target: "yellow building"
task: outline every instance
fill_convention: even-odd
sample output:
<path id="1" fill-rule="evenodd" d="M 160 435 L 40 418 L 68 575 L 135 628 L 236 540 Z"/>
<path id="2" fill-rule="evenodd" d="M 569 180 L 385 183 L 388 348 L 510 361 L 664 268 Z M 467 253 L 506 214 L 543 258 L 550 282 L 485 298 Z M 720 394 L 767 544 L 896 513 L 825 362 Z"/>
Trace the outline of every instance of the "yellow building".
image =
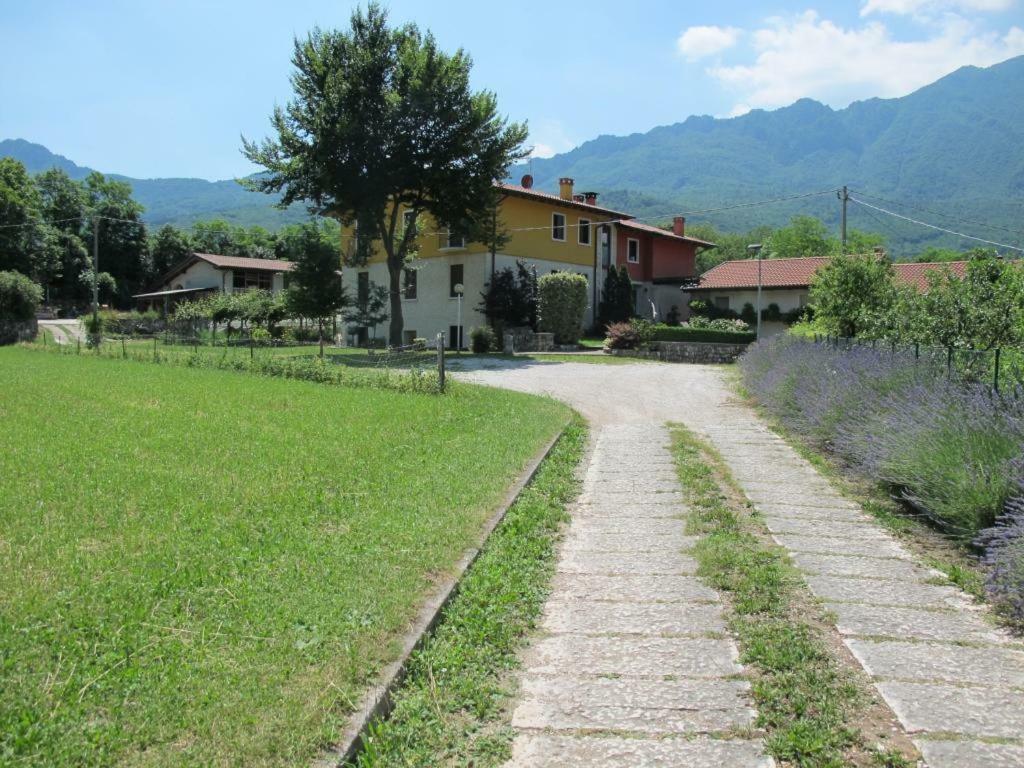
<path id="1" fill-rule="evenodd" d="M 590 303 L 584 322 L 586 327 L 594 322 L 594 309 L 600 300 L 599 289 L 608 265 L 629 262 L 630 268 L 639 267 L 642 255 L 653 260 L 655 248 L 646 249 L 640 245 L 656 238 L 701 243 L 682 236 L 681 218 L 675 232 L 632 224 L 634 231 L 630 238 L 616 236 L 616 229 L 626 225 L 631 215 L 597 205 L 597 193 L 573 193 L 573 179 L 561 178 L 557 195 L 533 189 L 531 176 L 526 175 L 520 185 L 500 184 L 498 218 L 509 239 L 495 254 L 482 244 L 470 242 L 421 214 L 421 220 L 416 222 L 417 258 L 410 263 L 403 280 L 404 343 L 418 337 L 431 339 L 443 332 L 449 344 L 460 338 L 464 347 L 470 329 L 487 324 L 478 308 L 483 290 L 495 272 L 523 261 L 536 269 L 538 276 L 557 271 L 575 271 L 588 279 Z M 384 249 L 378 246 L 366 266 L 343 268 L 343 282 L 357 292 L 365 292 L 370 284 L 387 286 L 389 282 Z M 351 329 L 350 338 L 387 338 L 387 322 L 374 329 Z M 347 230 L 342 243 L 351 244 L 352 230 Z M 674 300 L 678 301 L 678 283 L 672 287 Z M 456 287 L 462 286 L 461 303 Z"/>

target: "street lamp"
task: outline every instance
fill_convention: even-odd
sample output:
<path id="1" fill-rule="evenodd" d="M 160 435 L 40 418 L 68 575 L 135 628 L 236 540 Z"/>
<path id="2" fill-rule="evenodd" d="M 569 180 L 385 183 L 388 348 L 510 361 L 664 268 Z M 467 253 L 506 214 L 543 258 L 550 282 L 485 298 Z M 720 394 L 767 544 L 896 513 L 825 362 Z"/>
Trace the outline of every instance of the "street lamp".
<path id="1" fill-rule="evenodd" d="M 461 308 L 464 291 L 464 285 L 458 282 L 454 287 L 454 291 L 457 297 L 458 304 L 457 313 L 457 318 L 455 348 L 458 355 L 461 351 L 462 337 Z"/>
<path id="2" fill-rule="evenodd" d="M 755 243 L 747 246 L 748 252 L 753 252 L 758 261 L 757 280 L 756 319 L 756 340 L 760 340 L 762 316 L 762 243 Z"/>

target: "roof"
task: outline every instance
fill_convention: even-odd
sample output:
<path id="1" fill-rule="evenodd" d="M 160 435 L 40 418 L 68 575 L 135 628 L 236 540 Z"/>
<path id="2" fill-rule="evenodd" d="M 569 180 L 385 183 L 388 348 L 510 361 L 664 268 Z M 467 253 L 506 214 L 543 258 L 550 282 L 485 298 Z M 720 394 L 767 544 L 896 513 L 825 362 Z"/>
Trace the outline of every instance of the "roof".
<path id="1" fill-rule="evenodd" d="M 696 245 L 711 248 L 715 247 L 715 244 L 701 239 L 677 235 L 673 232 L 659 227 L 647 224 L 634 220 L 626 220 L 617 222 L 618 226 L 625 228 L 644 232 L 684 242 L 692 243 Z"/>
<path id="2" fill-rule="evenodd" d="M 831 260 L 828 256 L 784 259 L 761 259 L 761 284 L 763 288 L 808 288 L 815 273 Z M 702 275 L 699 287 L 692 290 L 751 289 L 758 286 L 758 259 L 747 259 L 723 262 Z M 918 263 L 898 262 L 893 264 L 896 279 L 900 282 L 913 286 L 922 291 L 927 287 L 927 273 L 947 267 L 958 277 L 964 277 L 967 261 Z"/>
<path id="3" fill-rule="evenodd" d="M 132 296 L 132 298 L 154 298 L 181 295 L 211 290 L 219 290 L 219 286 L 208 286 L 210 287 L 190 288 L 176 289 L 137 294 Z"/>
<path id="4" fill-rule="evenodd" d="M 610 215 L 617 219 L 628 219 L 633 218 L 630 214 L 599 206 L 562 198 L 557 194 L 543 192 L 533 188 L 528 188 L 518 185 L 499 182 L 495 185 L 506 194 L 558 204 L 577 209 L 588 211 L 595 214 Z"/>
<path id="5" fill-rule="evenodd" d="M 294 266 L 292 262 L 281 260 L 264 259 L 245 257 L 227 256 L 214 254 L 196 253 L 191 254 L 196 258 L 206 261 L 216 267 L 223 268 L 270 271 L 277 272 L 283 272 L 290 271 Z"/>

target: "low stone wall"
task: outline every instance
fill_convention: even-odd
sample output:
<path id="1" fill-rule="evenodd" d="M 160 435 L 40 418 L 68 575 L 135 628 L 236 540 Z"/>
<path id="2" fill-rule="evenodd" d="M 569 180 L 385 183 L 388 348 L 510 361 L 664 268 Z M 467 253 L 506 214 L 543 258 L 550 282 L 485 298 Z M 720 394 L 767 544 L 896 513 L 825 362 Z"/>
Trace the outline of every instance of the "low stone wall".
<path id="1" fill-rule="evenodd" d="M 540 352 L 551 351 L 554 347 L 554 333 L 535 332 L 528 328 L 514 328 L 505 331 L 503 341 L 503 351 L 509 354 L 516 352 Z"/>
<path id="2" fill-rule="evenodd" d="M 31 341 L 36 338 L 38 331 L 38 321 L 34 318 L 26 321 L 18 321 L 0 320 L 0 345 L 5 345 L 14 344 L 23 341 Z"/>
<path id="3" fill-rule="evenodd" d="M 732 363 L 746 350 L 747 344 L 710 343 L 700 342 L 652 342 L 647 349 L 637 350 L 611 350 L 611 354 L 618 356 L 660 360 L 670 362 L 715 364 Z"/>

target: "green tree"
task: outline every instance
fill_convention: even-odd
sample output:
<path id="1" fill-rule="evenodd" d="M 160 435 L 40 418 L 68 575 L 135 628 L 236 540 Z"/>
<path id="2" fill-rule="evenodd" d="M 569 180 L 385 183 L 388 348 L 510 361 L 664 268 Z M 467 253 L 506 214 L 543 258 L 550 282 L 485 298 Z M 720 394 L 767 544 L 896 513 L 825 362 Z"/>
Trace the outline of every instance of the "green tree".
<path id="1" fill-rule="evenodd" d="M 347 302 L 340 274 L 340 254 L 315 224 L 311 223 L 304 226 L 290 238 L 287 253 L 294 266 L 289 273 L 288 306 L 295 315 L 314 319 L 318 322 L 320 354 L 322 358 L 324 343 L 324 323 L 329 318 L 333 318 Z"/>
<path id="2" fill-rule="evenodd" d="M 132 294 L 143 288 L 149 272 L 147 231 L 141 217 L 144 207 L 133 199 L 130 185 L 124 182 L 108 179 L 98 172 L 93 172 L 84 181 L 84 194 L 92 215 L 100 217 L 99 243 L 100 271 L 109 273 L 115 280 L 118 288 L 116 302 L 123 306 L 129 305 Z"/>
<path id="3" fill-rule="evenodd" d="M 613 323 L 628 321 L 633 314 L 633 301 L 632 286 L 628 271 L 624 266 L 620 269 L 612 266 L 607 271 L 602 288 L 602 298 L 599 304 L 599 324 L 604 328 Z"/>
<path id="4" fill-rule="evenodd" d="M 486 318 L 500 341 L 506 328 L 530 326 L 536 328 L 537 296 L 537 275 L 534 267 L 529 267 L 521 260 L 516 262 L 516 270 L 506 267 L 496 271 L 493 277 L 485 286 L 478 309 Z"/>
<path id="5" fill-rule="evenodd" d="M 794 216 L 787 226 L 774 230 L 763 242 L 764 257 L 769 258 L 789 258 L 827 256 L 839 252 L 839 241 L 831 236 L 823 222 L 813 216 Z"/>
<path id="6" fill-rule="evenodd" d="M 91 295 L 91 288 L 82 285 L 80 278 L 82 271 L 90 268 L 90 252 L 86 232 L 88 222 L 83 216 L 87 203 L 82 184 L 70 178 L 61 168 L 51 168 L 34 177 L 40 195 L 42 215 L 54 230 L 60 263 L 56 283 L 47 287 L 55 288 L 55 298 L 64 304 L 69 305 L 84 301 Z M 91 234 L 88 241 L 91 245 Z"/>
<path id="7" fill-rule="evenodd" d="M 21 322 L 34 318 L 38 307 L 42 299 L 42 292 L 41 287 L 21 273 L 14 271 L 0 271 L 0 320 Z"/>
<path id="8" fill-rule="evenodd" d="M 22 164 L 11 158 L 0 158 L 0 269 L 16 271 L 29 276 L 38 282 L 49 286 L 60 274 L 60 260 L 59 239 L 55 230 L 45 222 L 42 209 L 42 202 L 38 189 Z"/>
<path id="9" fill-rule="evenodd" d="M 871 333 L 879 328 L 879 318 L 885 315 L 894 298 L 894 271 L 890 260 L 871 254 L 835 255 L 829 263 L 818 271 L 811 282 L 809 298 L 816 318 L 829 332 L 848 337 Z"/>
<path id="10" fill-rule="evenodd" d="M 556 344 L 576 344 L 579 340 L 587 304 L 588 283 L 584 276 L 573 272 L 559 272 L 542 276 L 538 281 L 539 291 L 538 325 L 542 331 L 554 333 Z"/>
<path id="11" fill-rule="evenodd" d="M 387 287 L 370 282 L 366 293 L 358 296 L 351 305 L 350 310 L 345 313 L 343 319 L 354 326 L 371 330 L 374 338 L 376 338 L 376 327 L 388 319 L 389 292 Z"/>
<path id="12" fill-rule="evenodd" d="M 471 60 L 461 49 L 452 55 L 439 50 L 435 38 L 412 25 L 389 28 L 385 10 L 371 3 L 366 11 L 355 10 L 348 31 L 313 30 L 305 39 L 295 41 L 292 82 L 296 97 L 284 108 L 276 108 L 271 121 L 278 136 L 259 143 L 243 139 L 245 156 L 268 171 L 249 182 L 252 189 L 282 193 L 281 207 L 303 199 L 317 213 L 330 215 L 358 228 L 357 258 L 365 260 L 377 241 L 385 251 L 389 276 L 390 314 L 389 340 L 394 346 L 402 342 L 401 279 L 414 236 L 399 225 L 403 212 L 429 213 L 435 221 L 472 233 L 487 229 L 494 207 L 494 180 L 504 178 L 511 163 L 525 156 L 526 126 L 505 121 L 498 113 L 496 97 L 490 92 L 472 92 L 469 81 Z"/>
<path id="13" fill-rule="evenodd" d="M 150 262 L 153 277 L 157 278 L 165 274 L 176 264 L 189 256 L 193 251 L 192 243 L 187 233 L 169 224 L 160 228 L 149 244 Z"/>

